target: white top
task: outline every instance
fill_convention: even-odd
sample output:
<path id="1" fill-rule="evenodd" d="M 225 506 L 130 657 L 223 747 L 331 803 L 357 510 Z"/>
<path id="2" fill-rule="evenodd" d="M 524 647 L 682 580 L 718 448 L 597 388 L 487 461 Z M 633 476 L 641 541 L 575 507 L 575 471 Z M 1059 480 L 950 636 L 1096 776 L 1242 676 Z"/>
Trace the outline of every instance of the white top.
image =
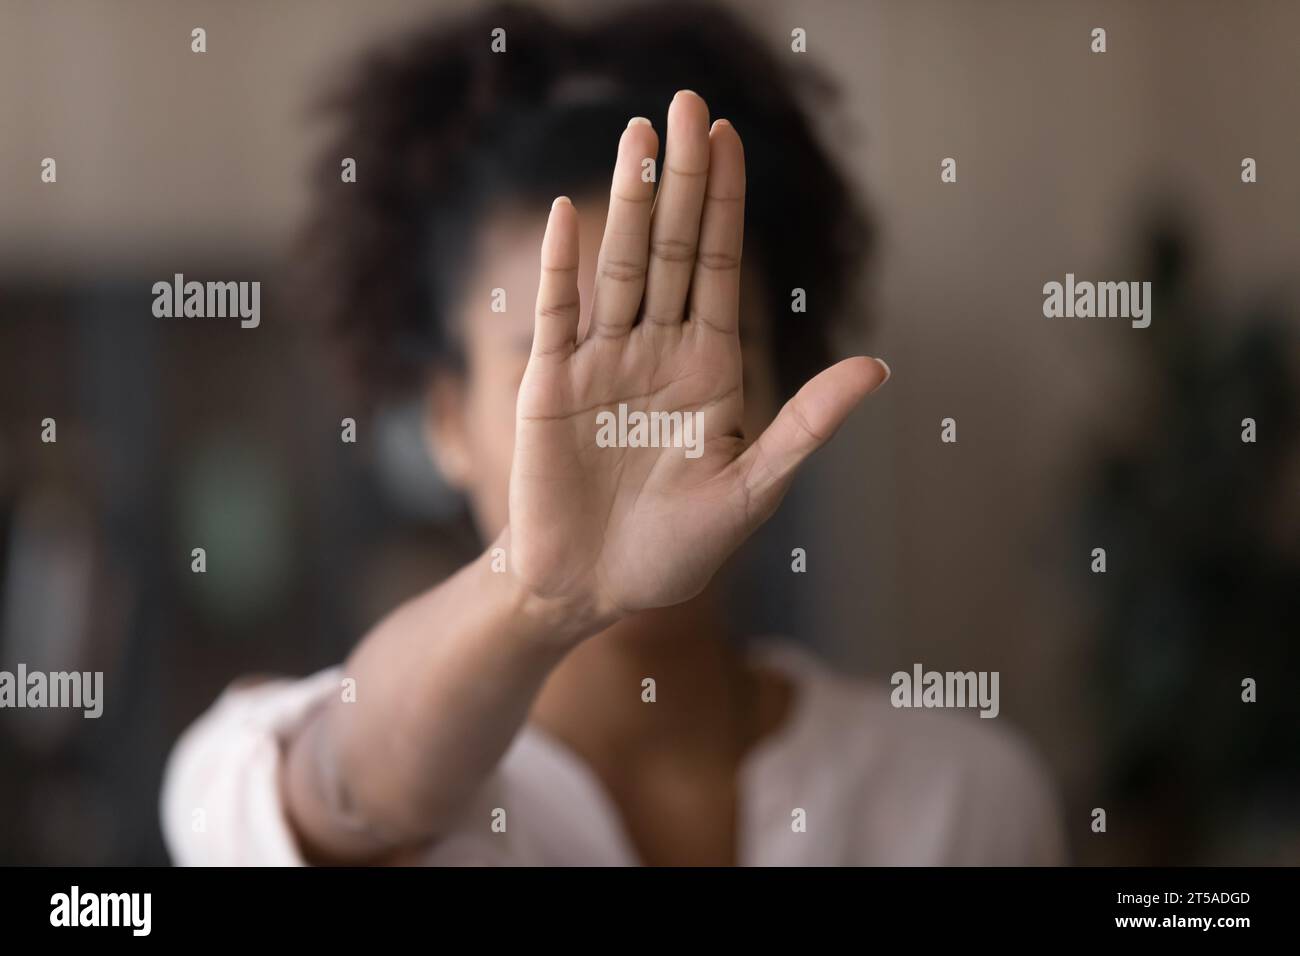
<path id="1" fill-rule="evenodd" d="M 787 723 L 748 753 L 740 768 L 738 861 L 745 865 L 1033 865 L 1065 862 L 1055 795 L 1036 761 L 1016 735 L 977 714 L 891 707 L 887 689 L 834 674 L 806 653 L 788 644 L 755 652 L 794 679 L 797 696 Z M 176 863 L 183 865 L 304 865 L 279 796 L 282 743 L 303 718 L 341 689 L 340 671 L 331 669 L 299 681 L 278 681 L 228 690 L 178 741 L 166 770 L 161 805 L 164 836 Z M 534 725 L 526 723 L 451 834 L 420 854 L 427 865 L 635 865 L 640 863 L 612 802 L 593 771 L 566 745 Z M 505 832 L 493 832 L 494 810 L 505 809 Z"/>

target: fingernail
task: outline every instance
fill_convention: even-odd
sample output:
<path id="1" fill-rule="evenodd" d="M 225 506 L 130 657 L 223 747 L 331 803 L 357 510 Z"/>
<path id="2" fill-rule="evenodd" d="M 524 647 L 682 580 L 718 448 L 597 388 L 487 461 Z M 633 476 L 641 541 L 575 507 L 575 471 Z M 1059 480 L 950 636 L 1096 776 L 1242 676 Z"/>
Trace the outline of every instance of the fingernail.
<path id="1" fill-rule="evenodd" d="M 715 121 L 714 122 L 711 127 L 711 131 L 720 127 L 727 127 L 731 126 L 728 120 L 720 118 Z"/>
<path id="2" fill-rule="evenodd" d="M 687 95 L 693 96 L 700 99 L 699 95 L 692 90 L 686 89 L 681 89 L 676 93 L 675 98 L 680 96 Z"/>
<path id="3" fill-rule="evenodd" d="M 652 126 L 651 121 L 647 118 L 638 116 L 631 119 L 628 124 L 628 128 L 639 125 Z"/>
<path id="4" fill-rule="evenodd" d="M 566 196 L 559 196 L 554 200 L 551 208 L 553 210 L 563 204 L 566 205 L 572 205 L 571 200 Z"/>
<path id="5" fill-rule="evenodd" d="M 884 372 L 884 379 L 879 383 L 882 385 L 889 380 L 892 373 L 888 364 L 882 359 L 877 357 L 875 360 L 882 368 Z"/>

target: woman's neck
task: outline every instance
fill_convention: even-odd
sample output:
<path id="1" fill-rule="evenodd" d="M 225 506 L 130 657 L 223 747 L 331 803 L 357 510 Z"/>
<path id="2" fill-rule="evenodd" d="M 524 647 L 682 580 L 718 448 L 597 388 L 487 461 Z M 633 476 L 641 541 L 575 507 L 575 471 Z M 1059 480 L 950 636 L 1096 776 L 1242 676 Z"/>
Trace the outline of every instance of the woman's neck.
<path id="1" fill-rule="evenodd" d="M 793 694 L 789 681 L 776 672 L 753 667 L 728 638 L 718 603 L 707 594 L 682 606 L 636 615 L 583 643 L 553 671 L 534 704 L 530 718 L 580 756 L 603 785 L 638 860 L 651 865 L 732 865 L 743 859 L 739 815 L 743 798 L 741 765 L 751 746 L 785 722 Z M 654 680 L 651 703 L 647 680 Z"/>
<path id="2" fill-rule="evenodd" d="M 711 590 L 684 605 L 632 615 L 580 645 L 552 672 L 533 705 L 530 719 L 595 765 L 621 763 L 638 759 L 713 766 L 736 765 L 751 746 L 783 723 L 792 694 L 788 681 L 778 673 L 754 667 L 729 639 L 718 601 Z"/>

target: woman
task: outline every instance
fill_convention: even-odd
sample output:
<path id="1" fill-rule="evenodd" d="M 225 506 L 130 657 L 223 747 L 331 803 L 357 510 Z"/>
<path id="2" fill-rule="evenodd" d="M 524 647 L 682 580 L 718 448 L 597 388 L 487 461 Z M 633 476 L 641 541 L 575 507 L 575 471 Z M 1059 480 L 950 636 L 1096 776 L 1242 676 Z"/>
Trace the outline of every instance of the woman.
<path id="1" fill-rule="evenodd" d="M 1052 800 L 1040 772 L 1018 742 L 978 721 L 890 707 L 886 691 L 836 676 L 791 646 L 747 647 L 733 640 L 713 576 L 744 540 L 775 511 L 797 468 L 890 373 L 883 361 L 857 356 L 826 367 L 828 316 L 844 303 L 866 236 L 848 189 L 812 136 L 787 69 L 729 16 L 695 6 L 625 12 L 592 27 L 569 26 L 515 8 L 490 11 L 372 58 L 336 104 L 346 127 L 326 157 L 309 261 L 322 304 L 367 384 L 424 390 L 431 452 L 442 473 L 466 495 L 484 543 L 481 557 L 380 621 L 342 667 L 305 680 L 231 688 L 177 745 L 164 786 L 164 831 L 179 863 L 855 864 L 1056 863 L 1063 852 Z M 496 290 L 535 290 L 535 308 L 490 309 Z M 339 183 L 339 156 L 357 158 L 357 182 Z M 794 288 L 815 304 L 805 312 L 790 309 Z M 651 442 L 635 413 L 660 423 Z M 617 136 L 611 183 L 607 154 Z"/>

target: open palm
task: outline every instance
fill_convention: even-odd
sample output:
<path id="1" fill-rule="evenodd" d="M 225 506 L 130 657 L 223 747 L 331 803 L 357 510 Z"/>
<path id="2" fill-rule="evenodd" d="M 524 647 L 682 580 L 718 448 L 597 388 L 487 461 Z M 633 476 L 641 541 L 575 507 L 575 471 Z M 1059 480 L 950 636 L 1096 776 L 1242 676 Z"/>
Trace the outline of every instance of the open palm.
<path id="1" fill-rule="evenodd" d="M 562 197 L 552 207 L 543 244 L 533 348 L 520 389 L 509 505 L 512 571 L 537 595 L 579 601 L 604 616 L 679 603 L 699 594 L 728 555 L 777 507 L 798 465 L 830 437 L 857 404 L 888 377 L 882 363 L 861 356 L 838 363 L 805 385 L 757 441 L 748 444 L 742 432 L 743 404 L 739 304 L 745 182 L 743 149 L 737 131 L 723 120 L 709 127 L 707 105 L 693 93 L 681 92 L 670 105 L 664 168 L 658 193 L 642 162 L 658 154 L 656 131 L 644 120 L 631 122 L 620 140 L 589 325 L 579 342 L 578 212 Z M 692 444 L 654 447 L 612 447 L 598 441 L 600 413 L 618 413 L 678 413 L 676 436 Z"/>

